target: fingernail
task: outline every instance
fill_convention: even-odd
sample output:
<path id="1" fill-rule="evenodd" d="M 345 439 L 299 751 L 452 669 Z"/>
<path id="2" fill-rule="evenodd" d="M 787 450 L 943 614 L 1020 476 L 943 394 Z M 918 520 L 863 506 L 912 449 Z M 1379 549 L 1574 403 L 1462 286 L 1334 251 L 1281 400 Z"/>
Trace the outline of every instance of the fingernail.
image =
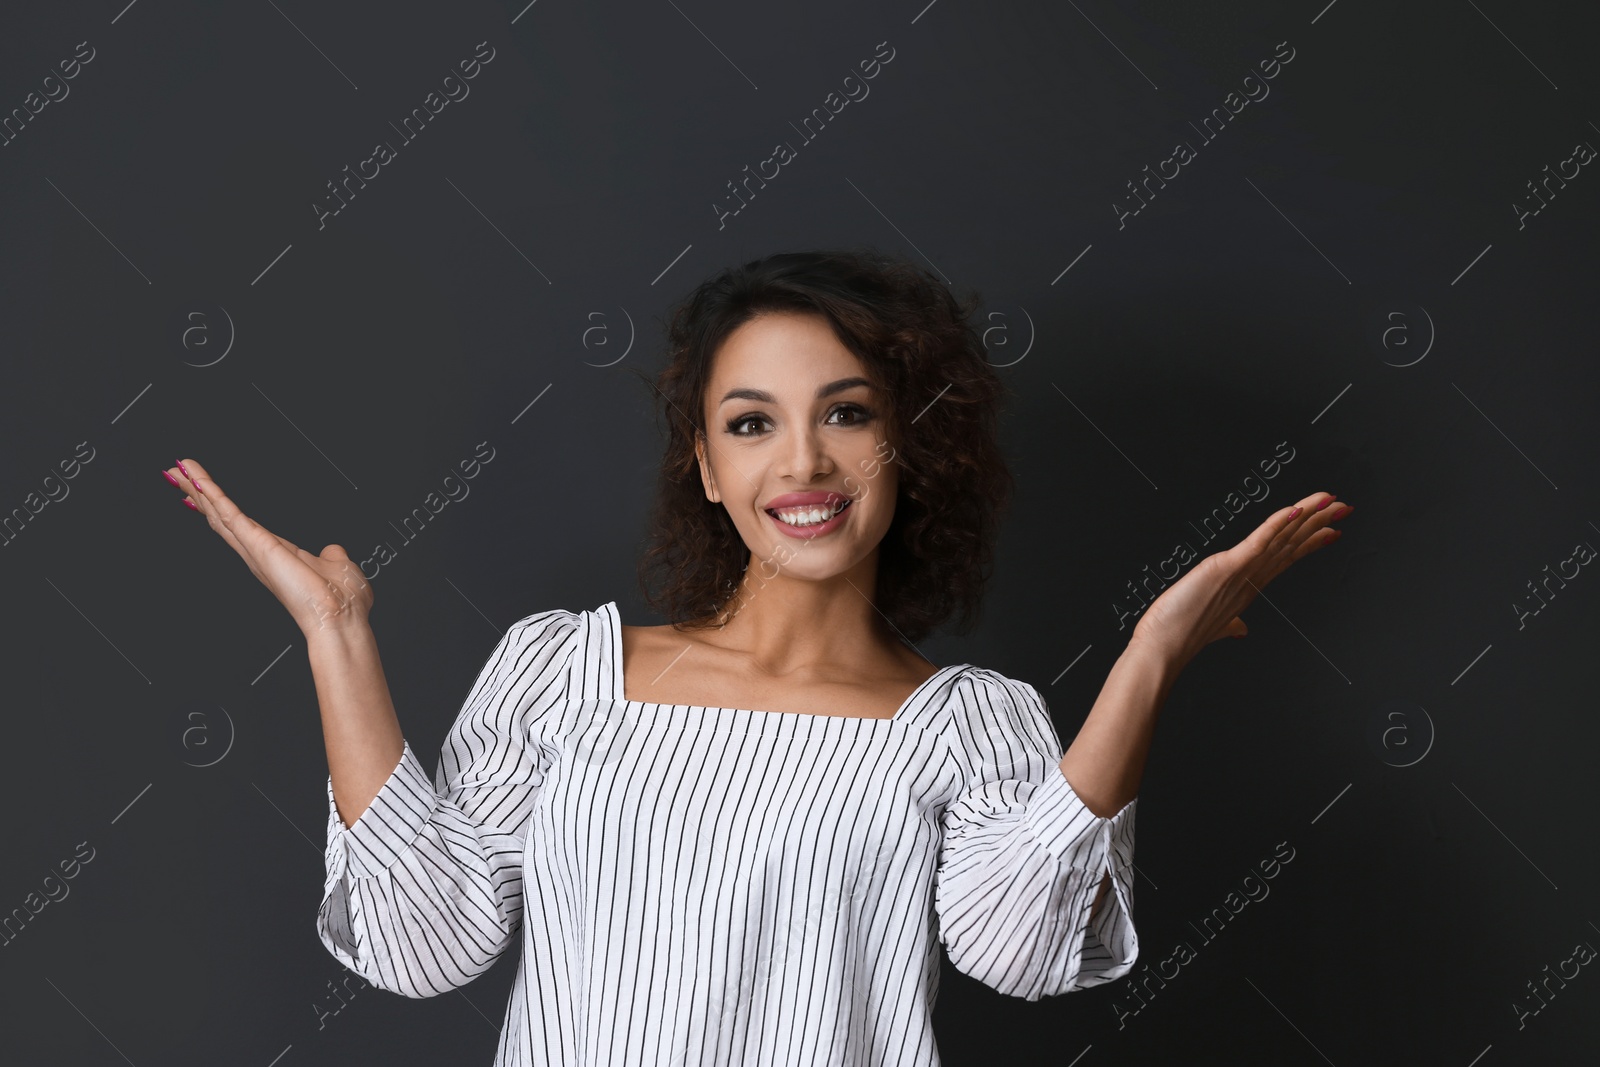
<path id="1" fill-rule="evenodd" d="M 1330 521 L 1334 521 L 1342 518 L 1352 510 L 1350 506 L 1346 506 L 1331 516 Z"/>
<path id="2" fill-rule="evenodd" d="M 1315 510 L 1320 511 L 1321 510 L 1333 502 L 1336 498 L 1336 496 L 1331 495 L 1314 509 Z"/>
<path id="3" fill-rule="evenodd" d="M 1289 519 L 1292 519 L 1299 515 L 1303 509 L 1301 506 L 1296 506 L 1289 516 Z"/>
<path id="4" fill-rule="evenodd" d="M 185 497 L 183 501 L 184 504 L 194 510 L 198 511 L 197 507 L 190 498 Z"/>
<path id="5" fill-rule="evenodd" d="M 176 464 L 184 476 L 199 490 L 199 481 L 192 475 L 187 470 L 180 459 Z"/>
<path id="6" fill-rule="evenodd" d="M 171 484 L 175 487 L 181 488 L 181 486 L 164 468 L 161 471 L 163 477 Z"/>

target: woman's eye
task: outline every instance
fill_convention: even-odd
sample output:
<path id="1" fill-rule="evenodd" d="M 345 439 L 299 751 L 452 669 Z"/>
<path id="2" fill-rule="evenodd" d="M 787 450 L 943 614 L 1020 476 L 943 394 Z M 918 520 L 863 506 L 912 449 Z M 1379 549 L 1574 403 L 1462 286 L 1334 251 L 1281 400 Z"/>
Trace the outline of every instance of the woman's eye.
<path id="1" fill-rule="evenodd" d="M 846 404 L 836 408 L 828 414 L 829 424 L 838 425 L 855 426 L 871 420 L 872 412 L 853 404 Z M 729 420 L 725 428 L 730 435 L 751 437 L 760 435 L 766 431 L 745 429 L 751 424 L 765 424 L 769 421 L 764 416 L 747 415 Z M 837 422 L 834 417 L 843 414 L 851 417 Z"/>

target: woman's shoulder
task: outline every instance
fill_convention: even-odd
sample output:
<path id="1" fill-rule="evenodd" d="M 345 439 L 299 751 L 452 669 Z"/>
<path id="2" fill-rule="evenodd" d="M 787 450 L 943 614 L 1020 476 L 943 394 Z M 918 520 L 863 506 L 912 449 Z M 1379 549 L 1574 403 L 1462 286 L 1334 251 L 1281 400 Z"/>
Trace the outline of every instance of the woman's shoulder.
<path id="1" fill-rule="evenodd" d="M 561 666 L 569 671 L 569 687 L 576 686 L 572 691 L 593 689 L 597 679 L 609 674 L 615 602 L 611 601 L 589 609 L 545 608 L 522 617 L 510 626 L 490 660 L 512 658 L 522 661 L 536 658 L 542 667 Z"/>
<path id="2" fill-rule="evenodd" d="M 944 707 L 970 710 L 985 706 L 1002 705 L 1010 707 L 1022 704 L 1043 703 L 1043 697 L 1031 683 L 990 668 L 964 662 L 951 671 L 944 692 Z"/>
<path id="3" fill-rule="evenodd" d="M 966 664 L 953 674 L 944 692 L 939 721 L 940 732 L 954 749 L 969 753 L 991 752 L 997 748 L 1019 747 L 1060 752 L 1059 737 L 1045 698 L 1031 683 L 988 667 Z"/>
<path id="4" fill-rule="evenodd" d="M 507 629 L 506 638 L 522 644 L 538 641 L 559 640 L 572 637 L 589 625 L 591 617 L 597 615 L 600 609 L 588 609 L 574 610 L 556 607 L 541 609 L 519 619 Z"/>

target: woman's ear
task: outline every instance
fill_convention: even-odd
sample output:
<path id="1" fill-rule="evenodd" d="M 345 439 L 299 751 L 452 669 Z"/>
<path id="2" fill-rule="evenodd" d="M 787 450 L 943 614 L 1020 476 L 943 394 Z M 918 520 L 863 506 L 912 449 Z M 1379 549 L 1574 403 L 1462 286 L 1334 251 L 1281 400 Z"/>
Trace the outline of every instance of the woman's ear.
<path id="1" fill-rule="evenodd" d="M 706 445 L 706 439 L 703 433 L 697 430 L 695 436 L 695 449 L 704 488 L 708 499 L 713 502 L 719 502 L 720 498 L 707 458 Z"/>

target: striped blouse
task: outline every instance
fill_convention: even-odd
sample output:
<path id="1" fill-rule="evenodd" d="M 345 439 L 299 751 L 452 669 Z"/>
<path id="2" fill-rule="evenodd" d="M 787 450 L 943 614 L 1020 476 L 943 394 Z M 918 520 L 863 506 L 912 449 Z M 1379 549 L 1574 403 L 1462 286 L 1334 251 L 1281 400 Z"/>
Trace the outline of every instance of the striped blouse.
<path id="1" fill-rule="evenodd" d="M 940 978 L 939 943 L 958 970 L 1005 994 L 1033 1000 L 1107 982 L 1129 973 L 1139 950 L 1131 915 L 1135 799 L 1109 819 L 1089 812 L 1058 766 L 1063 750 L 1042 697 L 1031 685 L 967 663 L 938 668 L 888 720 L 640 702 L 624 699 L 619 612 L 614 601 L 588 611 L 546 610 L 517 621 L 488 658 L 447 737 L 432 781 L 407 741 L 398 766 L 353 826 L 342 823 L 329 781 L 325 887 L 316 922 L 321 941 L 338 961 L 376 986 L 413 998 L 436 996 L 483 974 L 516 939 L 522 949 L 494 1066 L 939 1065 L 930 1018 Z M 1113 883 L 1094 918 L 1090 909 L 1105 872 Z"/>

